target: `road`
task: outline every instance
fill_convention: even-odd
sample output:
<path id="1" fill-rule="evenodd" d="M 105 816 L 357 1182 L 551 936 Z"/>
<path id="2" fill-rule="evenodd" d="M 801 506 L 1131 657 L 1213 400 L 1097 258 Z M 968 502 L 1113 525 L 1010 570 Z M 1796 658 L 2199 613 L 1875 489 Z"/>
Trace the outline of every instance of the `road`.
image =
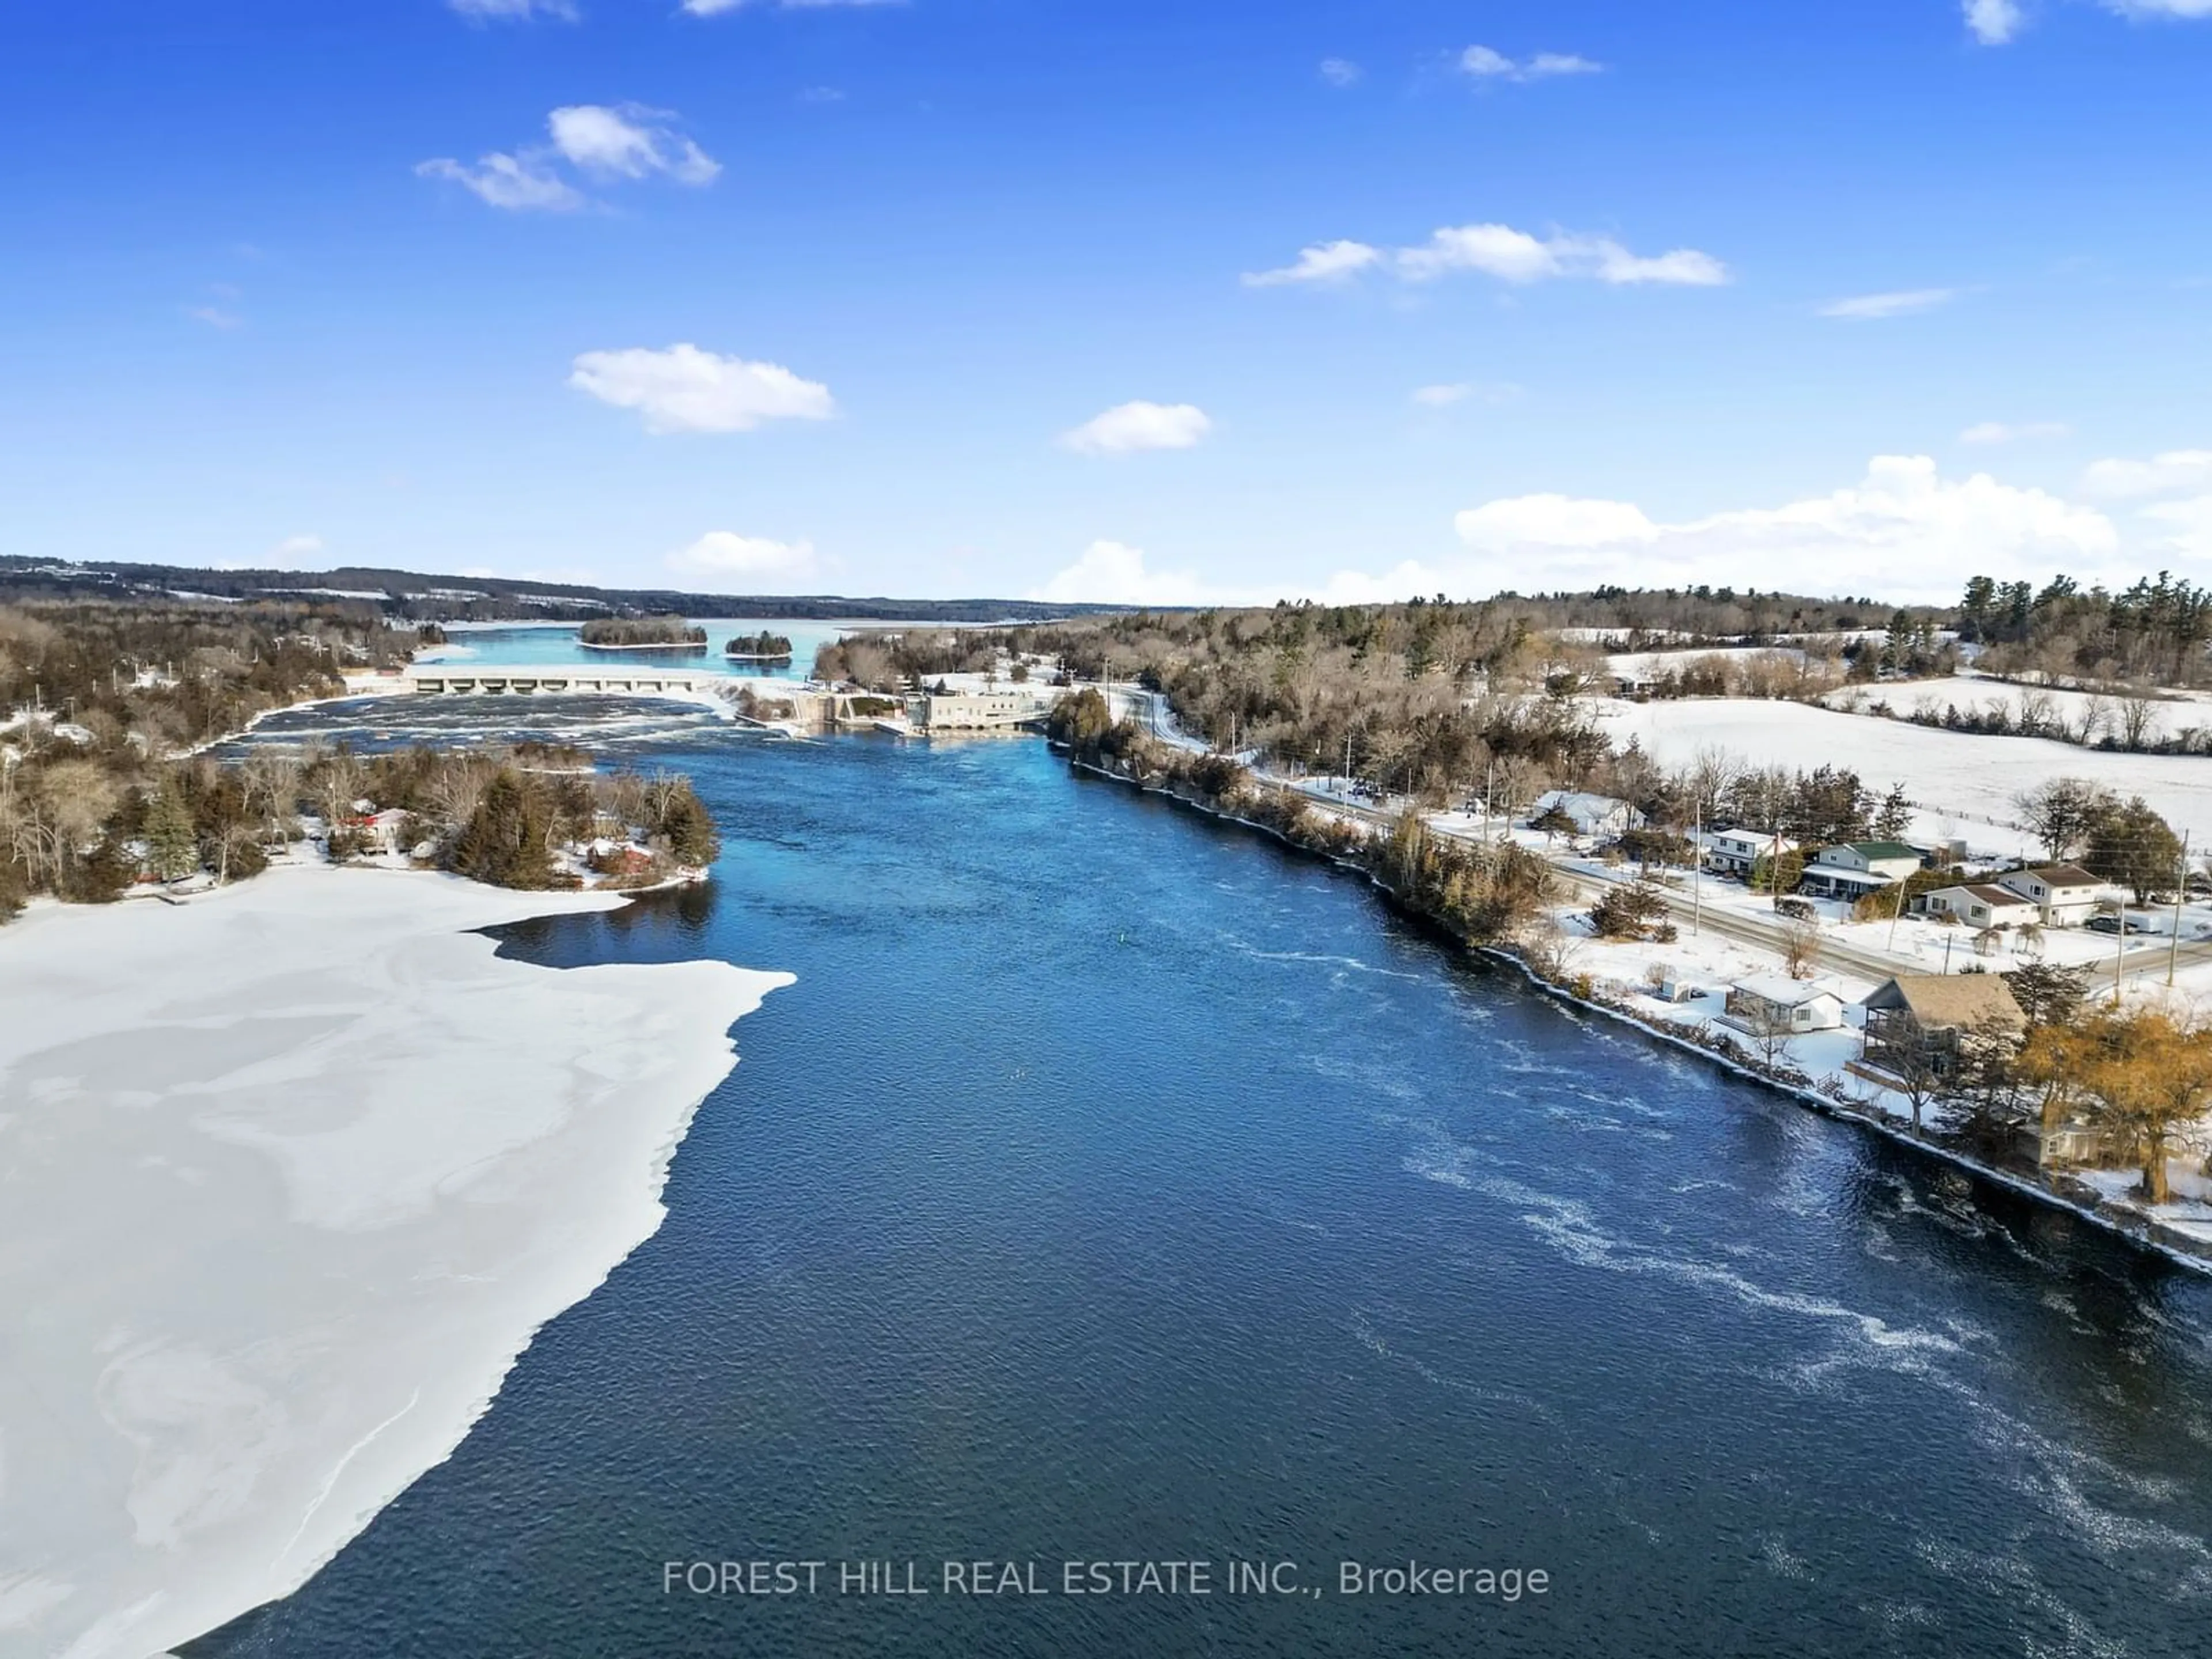
<path id="1" fill-rule="evenodd" d="M 1783 919 L 1747 915 L 1741 911 L 1694 904 L 1688 894 L 1662 889 L 1670 915 L 1686 933 L 1695 915 L 1697 933 L 1727 939 L 1779 957 L 1784 952 L 1787 924 Z M 1847 970 L 1879 981 L 1898 974 L 1928 974 L 1931 966 L 1918 956 L 1843 942 L 1824 934 L 1816 959 L 1820 966 Z M 2097 979 L 2109 985 L 2115 973 L 2137 981 L 2163 977 L 2174 954 L 2166 939 L 2136 941 L 2117 962 L 2109 957 L 2095 964 Z M 1260 780 L 1283 793 L 1389 831 L 1395 829 L 1400 814 L 1391 810 L 1316 796 L 1274 778 Z M 1606 889 L 1635 879 L 1629 872 L 1611 875 L 1577 869 L 1553 860 L 1555 872 L 1570 888 L 1595 897 Z M 2212 939 L 2180 945 L 2177 965 L 2181 968 L 2212 962 Z M 1436 834 L 1471 841 L 1471 836 L 1437 828 Z"/>

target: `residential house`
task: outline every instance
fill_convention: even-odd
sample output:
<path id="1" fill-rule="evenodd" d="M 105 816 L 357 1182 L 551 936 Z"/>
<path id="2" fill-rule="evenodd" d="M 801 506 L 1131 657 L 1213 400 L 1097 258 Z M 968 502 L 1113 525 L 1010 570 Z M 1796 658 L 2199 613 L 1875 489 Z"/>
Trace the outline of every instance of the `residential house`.
<path id="1" fill-rule="evenodd" d="M 2017 1126 L 2014 1133 L 2017 1149 L 2043 1167 L 2092 1165 L 2103 1162 L 2112 1148 L 2107 1132 L 2079 1112 L 2056 1117 L 2049 1123 L 2033 1118 Z"/>
<path id="2" fill-rule="evenodd" d="M 2034 902 L 2009 889 L 1988 884 L 1966 884 L 1923 893 L 1915 904 L 1923 914 L 1950 916 L 1960 923 L 1979 928 L 2002 928 L 2040 923 L 2042 913 Z"/>
<path id="3" fill-rule="evenodd" d="M 1723 1019 L 1728 1024 L 1756 1036 L 1793 1035 L 1839 1029 L 1844 1023 L 1844 1001 L 1833 990 L 1814 981 L 1795 980 L 1782 974 L 1754 975 L 1733 982 L 1728 990 Z"/>
<path id="4" fill-rule="evenodd" d="M 1863 1000 L 1865 1018 L 1863 1060 L 1867 1066 L 1903 1079 L 1948 1075 L 1972 1042 L 1987 1040 L 2016 1042 L 2025 1034 L 2027 1020 L 2002 977 L 1993 974 L 1974 973 L 1953 975 L 1911 975 L 1893 977 Z"/>
<path id="5" fill-rule="evenodd" d="M 2087 920 L 2110 896 L 2107 885 L 2099 878 L 2075 864 L 2058 864 L 2006 872 L 1996 878 L 1997 884 L 2037 905 L 2044 922 L 2057 926 L 2076 926 Z"/>
<path id="6" fill-rule="evenodd" d="M 1814 896 L 1853 901 L 1899 883 L 1923 867 L 1921 854 L 1901 842 L 1871 841 L 1825 847 L 1805 866 L 1798 890 Z"/>
<path id="7" fill-rule="evenodd" d="M 380 811 L 362 811 L 370 803 L 356 802 L 356 811 L 343 819 L 343 827 L 355 836 L 357 848 L 367 853 L 388 854 L 407 852 L 406 836 L 412 816 L 401 809 L 389 808 Z"/>
<path id="8" fill-rule="evenodd" d="M 1613 838 L 1646 823 L 1645 815 L 1624 800 L 1596 794 L 1553 789 L 1538 799 L 1530 813 L 1530 823 L 1535 823 L 1555 811 L 1573 823 L 1576 835 Z"/>
<path id="9" fill-rule="evenodd" d="M 1741 827 L 1711 833 L 1705 837 L 1705 866 L 1720 873 L 1748 880 L 1759 862 L 1779 851 L 1785 856 L 1800 849 L 1798 842 Z"/>

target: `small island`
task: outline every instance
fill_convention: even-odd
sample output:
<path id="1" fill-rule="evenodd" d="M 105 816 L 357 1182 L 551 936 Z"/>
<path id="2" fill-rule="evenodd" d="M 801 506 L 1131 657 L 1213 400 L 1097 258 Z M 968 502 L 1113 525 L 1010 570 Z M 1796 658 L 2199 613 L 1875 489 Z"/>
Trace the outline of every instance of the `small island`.
<path id="1" fill-rule="evenodd" d="M 729 640 L 724 648 L 725 657 L 733 659 L 773 663 L 788 663 L 793 656 L 793 642 L 788 637 L 763 629 L 756 635 L 740 635 Z"/>
<path id="2" fill-rule="evenodd" d="M 586 647 L 604 650 L 674 649 L 704 650 L 708 641 L 705 629 L 687 623 L 682 617 L 664 616 L 642 617 L 597 619 L 584 623 L 579 632 L 579 643 Z"/>

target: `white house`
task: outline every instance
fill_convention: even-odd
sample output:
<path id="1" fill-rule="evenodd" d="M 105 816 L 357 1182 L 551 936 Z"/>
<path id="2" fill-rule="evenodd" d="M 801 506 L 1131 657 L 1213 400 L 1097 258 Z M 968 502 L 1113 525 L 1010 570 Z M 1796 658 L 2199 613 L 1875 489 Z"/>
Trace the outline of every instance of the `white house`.
<path id="1" fill-rule="evenodd" d="M 1723 1020 L 1753 1035 L 1797 1034 L 1839 1029 L 1844 1024 L 1844 1000 L 1836 992 L 1813 981 L 1794 980 L 1783 974 L 1769 973 L 1747 976 L 1731 984 L 1727 994 Z"/>
<path id="2" fill-rule="evenodd" d="M 2037 906 L 2043 921 L 2057 926 L 2078 925 L 2096 913 L 2100 902 L 2109 896 L 2106 883 L 2075 864 L 2062 864 L 2006 872 L 1996 878 L 1998 884 Z"/>
<path id="3" fill-rule="evenodd" d="M 1928 892 L 1918 902 L 1923 913 L 1948 916 L 1978 928 L 2008 927 L 2039 923 L 2043 917 L 2039 907 L 2027 897 L 2005 887 L 1983 884 L 1966 884 Z"/>
<path id="4" fill-rule="evenodd" d="M 1591 793 L 1553 789 L 1538 799 L 1529 815 L 1532 824 L 1555 811 L 1573 822 L 1577 835 L 1595 836 L 1619 836 L 1646 823 L 1645 815 L 1624 800 Z"/>
<path id="5" fill-rule="evenodd" d="M 1805 867 L 1798 890 L 1817 896 L 1853 901 L 1904 880 L 1923 867 L 1919 852 L 1899 842 L 1873 841 L 1824 847 Z"/>
<path id="6" fill-rule="evenodd" d="M 1749 878 L 1759 861 L 1773 854 L 1778 848 L 1778 837 L 1747 829 L 1737 828 L 1714 832 L 1705 836 L 1706 866 L 1721 873 Z M 1800 843 L 1785 836 L 1778 839 L 1778 848 L 1784 855 L 1798 850 Z"/>

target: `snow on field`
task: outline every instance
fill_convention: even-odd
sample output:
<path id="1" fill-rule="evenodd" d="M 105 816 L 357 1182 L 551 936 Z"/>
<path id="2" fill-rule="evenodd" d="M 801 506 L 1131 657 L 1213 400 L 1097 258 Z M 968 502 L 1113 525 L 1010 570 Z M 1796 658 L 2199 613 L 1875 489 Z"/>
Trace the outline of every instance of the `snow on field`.
<path id="1" fill-rule="evenodd" d="M 417 1476 L 452 1452 L 538 1326 L 587 1293 L 660 1223 L 662 1179 L 694 1109 L 733 1065 L 729 1025 L 787 978 L 713 962 L 550 969 L 499 957 L 479 928 L 550 913 L 612 908 L 611 896 L 506 893 L 434 874 L 295 866 L 185 903 L 37 908 L 0 933 L 0 1299 L 8 1340 L 0 1376 L 0 1650 L 141 1659 L 295 1589 Z"/>
<path id="2" fill-rule="evenodd" d="M 1732 665 L 1762 658 L 1782 658 L 1801 662 L 1806 654 L 1802 648 L 1789 647 L 1727 647 L 1712 648 L 1611 654 L 1605 659 L 1608 673 L 1650 679 L 1668 672 L 1680 673 L 1694 664 L 1712 660 Z"/>
<path id="3" fill-rule="evenodd" d="M 1830 692 L 1822 700 L 1828 708 L 1855 713 L 1884 703 L 1899 717 L 1927 710 L 1938 715 L 1953 705 L 1965 716 L 1999 708 L 2017 720 L 2028 699 L 2039 700 L 2053 719 L 2078 732 L 2086 720 L 2094 724 L 2096 736 L 2107 731 L 2118 702 L 2113 696 L 2068 688 L 2029 686 L 1968 672 L 1948 678 L 1851 685 Z M 2212 702 L 2197 691 L 2166 690 L 2151 698 L 2147 738 L 2154 741 L 2188 728 L 2212 725 Z"/>
<path id="4" fill-rule="evenodd" d="M 1914 802 L 1936 818 L 1954 821 L 1970 841 L 1999 842 L 1992 850 L 2033 858 L 2038 850 L 2017 829 L 1997 837 L 1975 832 L 2017 823 L 2012 796 L 2048 776 L 2074 775 L 2097 779 L 2124 795 L 2140 795 L 2198 848 L 2212 848 L 2212 760 L 2201 757 L 2133 755 L 2086 749 L 2051 740 L 1964 733 L 1786 702 L 1713 699 L 1636 703 L 1606 699 L 1593 705 L 1603 730 L 1619 744 L 1633 737 L 1662 763 L 1684 763 L 1705 746 L 1733 750 L 1756 763 L 1809 768 L 1826 763 L 1854 769 L 1877 793 L 1900 781 Z"/>

